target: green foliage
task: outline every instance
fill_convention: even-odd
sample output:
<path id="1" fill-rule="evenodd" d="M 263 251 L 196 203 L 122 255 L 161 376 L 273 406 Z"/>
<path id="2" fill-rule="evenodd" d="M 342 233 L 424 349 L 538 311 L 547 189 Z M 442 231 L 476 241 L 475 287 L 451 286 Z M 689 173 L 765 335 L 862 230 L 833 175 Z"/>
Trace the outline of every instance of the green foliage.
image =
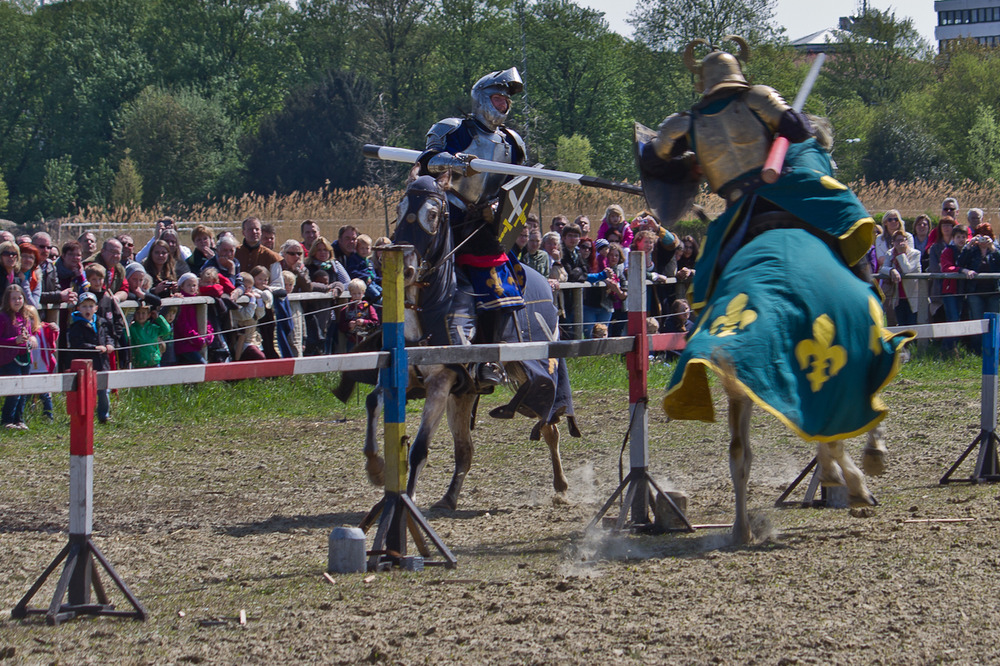
<path id="1" fill-rule="evenodd" d="M 273 192 L 284 194 L 297 190 L 317 190 L 329 185 L 336 188 L 349 188 L 362 185 L 365 165 L 360 157 L 364 121 L 375 95 L 369 82 L 348 72 L 327 75 L 323 82 L 295 91 L 288 99 L 283 109 L 263 122 L 257 135 L 249 144 L 249 156 L 247 164 L 248 184 L 253 191 L 266 194 Z"/>
<path id="2" fill-rule="evenodd" d="M 142 178 L 135 164 L 130 155 L 130 149 L 126 149 L 124 156 L 119 165 L 112 190 L 111 202 L 114 207 L 135 207 L 141 203 L 143 195 L 143 189 Z"/>
<path id="3" fill-rule="evenodd" d="M 591 155 L 593 151 L 589 139 L 579 134 L 568 137 L 562 136 L 558 138 L 556 152 L 556 164 L 559 170 L 588 175 L 593 175 L 591 164 Z"/>
<path id="4" fill-rule="evenodd" d="M 976 118 L 969 132 L 970 156 L 968 167 L 974 179 L 1000 181 L 1000 126 L 993 110 L 982 105 L 977 111 Z"/>
<path id="5" fill-rule="evenodd" d="M 904 180 L 909 181 L 920 179 L 935 180 L 946 178 L 952 173 L 947 161 L 947 155 L 931 134 L 917 122 L 894 110 L 888 110 L 876 121 L 868 141 L 867 153 L 863 161 L 864 172 L 870 181 Z"/>
<path id="6" fill-rule="evenodd" d="M 730 34 L 740 35 L 751 44 L 776 41 L 784 31 L 774 23 L 776 0 L 639 0 L 629 22 L 634 28 L 637 39 L 654 50 L 683 50 L 690 41 L 697 38 L 705 39 L 714 44 L 721 44 L 723 37 Z"/>
<path id="7" fill-rule="evenodd" d="M 5 213 L 9 205 L 9 191 L 1 173 L 0 175 L 0 213 Z"/>
<path id="8" fill-rule="evenodd" d="M 40 201 L 41 208 L 48 217 L 60 217 L 66 215 L 74 202 L 77 192 L 76 174 L 77 170 L 68 155 L 57 158 L 47 160 L 44 164 L 43 188 Z"/>
<path id="9" fill-rule="evenodd" d="M 174 94 L 151 86 L 123 108 L 118 125 L 118 141 L 122 148 L 130 150 L 144 183 L 155 183 L 160 189 L 145 188 L 143 204 L 150 205 L 156 201 L 191 202 L 213 195 L 225 195 L 233 192 L 240 167 L 237 155 L 235 130 L 219 103 L 187 91 Z"/>

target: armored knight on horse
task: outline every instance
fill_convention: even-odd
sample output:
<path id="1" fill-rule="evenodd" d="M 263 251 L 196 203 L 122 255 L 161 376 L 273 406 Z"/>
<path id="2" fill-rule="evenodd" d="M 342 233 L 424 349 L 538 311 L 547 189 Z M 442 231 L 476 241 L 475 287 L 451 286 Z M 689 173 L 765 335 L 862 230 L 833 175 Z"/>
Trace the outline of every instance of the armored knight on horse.
<path id="1" fill-rule="evenodd" d="M 829 151 L 833 138 L 818 119 L 816 123 L 788 105 L 773 88 L 747 83 L 737 57 L 698 39 L 686 49 L 685 62 L 699 78 L 704 96 L 688 111 L 669 116 L 650 140 L 636 142 L 644 192 L 664 225 L 675 220 L 703 177 L 728 206 L 709 226 L 694 277 L 692 305 L 700 311 L 697 324 L 678 363 L 663 404 L 670 418 L 715 420 L 706 369 L 719 374 L 730 401 L 730 464 L 737 499 L 736 539 L 744 543 L 752 539 L 746 512 L 746 485 L 751 457 L 748 438 L 750 408 L 754 402 L 773 414 L 804 439 L 819 442 L 820 479 L 831 485 L 847 485 L 852 503 L 872 503 L 861 473 L 843 450 L 842 439 L 867 432 L 866 470 L 880 473 L 884 449 L 872 433 L 887 411 L 876 393 L 897 373 L 899 349 L 912 335 L 887 333 L 879 300 L 869 285 L 849 269 L 863 258 L 874 240 L 874 222 L 855 195 L 833 177 Z M 761 173 L 776 134 L 791 141 L 780 176 L 770 183 Z M 745 61 L 750 51 L 742 39 L 729 35 Z M 695 61 L 694 50 L 699 44 L 711 49 L 701 62 Z"/>
<path id="2" fill-rule="evenodd" d="M 501 188 L 511 177 L 498 174 L 474 172 L 469 161 L 479 158 L 507 164 L 522 164 L 526 154 L 524 142 L 516 132 L 504 125 L 511 108 L 511 96 L 523 91 L 523 84 L 516 68 L 485 74 L 471 89 L 472 114 L 463 118 L 447 118 L 433 125 L 427 134 L 425 149 L 418 160 L 422 174 L 439 174 L 445 171 L 452 171 L 451 185 L 447 194 L 448 214 L 454 237 L 458 288 L 448 318 L 449 341 L 437 344 L 497 343 L 511 312 L 524 307 L 522 292 L 524 281 L 523 268 L 501 243 Z M 485 384 L 496 384 L 500 379 L 497 369 L 489 363 L 479 367 L 477 380 Z"/>

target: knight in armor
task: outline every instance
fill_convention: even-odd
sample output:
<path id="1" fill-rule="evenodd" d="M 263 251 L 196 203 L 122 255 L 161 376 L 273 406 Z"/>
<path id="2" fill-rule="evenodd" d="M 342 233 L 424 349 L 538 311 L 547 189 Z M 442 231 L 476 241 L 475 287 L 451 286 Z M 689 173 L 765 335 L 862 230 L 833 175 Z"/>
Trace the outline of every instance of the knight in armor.
<path id="1" fill-rule="evenodd" d="M 828 441 L 861 433 L 875 426 L 886 412 L 876 392 L 897 372 L 897 352 L 910 337 L 886 333 L 879 298 L 848 268 L 863 259 L 874 238 L 874 222 L 853 192 L 834 178 L 829 150 L 833 138 L 823 125 L 792 109 L 772 87 L 748 84 L 737 57 L 698 39 L 686 48 L 685 63 L 698 76 L 702 98 L 689 110 L 666 117 L 653 139 L 637 146 L 644 190 L 661 223 L 667 226 L 684 212 L 681 205 L 667 211 L 670 196 L 658 196 L 658 192 L 695 191 L 701 179 L 728 204 L 724 212 L 710 224 L 696 269 L 690 302 L 700 314 L 663 401 L 670 418 L 714 420 L 706 369 L 731 374 L 753 400 L 776 415 L 804 439 Z M 760 174 L 776 134 L 791 141 L 783 170 L 775 183 L 765 183 Z M 739 47 L 739 57 L 746 61 L 750 50 L 740 37 L 729 36 Z M 711 49 L 701 62 L 695 60 L 693 49 L 700 44 Z"/>
<path id="2" fill-rule="evenodd" d="M 508 164 L 523 164 L 526 154 L 524 142 L 518 134 L 504 125 L 511 108 L 511 97 L 523 91 L 523 83 L 516 68 L 485 74 L 471 89 L 472 113 L 465 117 L 446 118 L 433 125 L 427 133 L 425 150 L 417 160 L 422 174 L 437 175 L 449 169 L 452 173 L 451 186 L 447 195 L 450 221 L 456 247 L 455 258 L 457 267 L 458 289 L 449 318 L 449 333 L 452 344 L 489 343 L 498 341 L 511 312 L 525 306 L 521 292 L 524 282 L 522 266 L 499 241 L 500 234 L 498 209 L 501 187 L 510 176 L 474 172 L 468 164 L 472 159 L 479 158 Z M 495 383 L 500 379 L 492 365 L 483 365 L 478 371 L 479 379 L 488 384 Z"/>

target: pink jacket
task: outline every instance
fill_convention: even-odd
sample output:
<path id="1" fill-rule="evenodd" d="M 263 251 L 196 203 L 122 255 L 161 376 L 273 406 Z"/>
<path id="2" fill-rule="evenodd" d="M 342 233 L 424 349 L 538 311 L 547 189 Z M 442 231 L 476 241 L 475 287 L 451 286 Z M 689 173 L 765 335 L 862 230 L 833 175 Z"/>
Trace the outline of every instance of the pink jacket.
<path id="1" fill-rule="evenodd" d="M 214 333 L 211 325 L 206 323 L 206 334 L 202 336 L 199 332 L 197 320 L 197 305 L 180 305 L 174 324 L 174 347 L 176 353 L 199 352 L 205 346 L 211 343 L 214 339 Z"/>

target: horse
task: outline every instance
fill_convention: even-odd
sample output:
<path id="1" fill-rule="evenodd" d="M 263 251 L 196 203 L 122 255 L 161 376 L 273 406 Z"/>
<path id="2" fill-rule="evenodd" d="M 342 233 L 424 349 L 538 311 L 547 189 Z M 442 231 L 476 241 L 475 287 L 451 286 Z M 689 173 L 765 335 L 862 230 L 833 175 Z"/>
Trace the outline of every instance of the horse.
<path id="1" fill-rule="evenodd" d="M 407 346 L 455 344 L 446 328 L 459 285 L 454 264 L 452 231 L 448 223 L 446 192 L 451 180 L 447 173 L 437 178 L 412 175 L 399 209 L 393 243 L 412 247 L 404 257 L 404 284 L 406 304 L 404 331 Z M 454 510 L 472 461 L 473 449 L 472 429 L 480 395 L 491 390 L 478 386 L 476 379 L 463 364 L 411 365 L 406 399 L 425 399 L 419 427 L 410 447 L 407 494 L 414 498 L 418 478 L 427 460 L 429 445 L 446 411 L 454 443 L 455 469 L 447 491 L 433 507 Z M 529 438 L 533 441 L 543 438 L 548 446 L 553 470 L 553 487 L 559 498 L 569 489 L 559 453 L 559 421 L 565 416 L 571 436 L 580 437 L 575 418 L 567 368 L 563 359 L 506 363 L 503 370 L 517 389 L 511 402 L 491 411 L 491 417 L 510 419 L 517 413 L 537 420 Z M 556 340 L 559 320 L 548 281 L 533 269 L 523 267 L 525 307 L 511 318 L 501 339 L 505 342 Z M 374 371 L 344 373 L 334 395 L 346 402 L 358 382 L 376 385 L 366 399 L 367 424 L 364 450 L 369 481 L 377 485 L 384 484 L 384 460 L 379 451 L 376 428 L 383 397 Z M 381 335 L 366 340 L 368 350 L 380 347 Z"/>

